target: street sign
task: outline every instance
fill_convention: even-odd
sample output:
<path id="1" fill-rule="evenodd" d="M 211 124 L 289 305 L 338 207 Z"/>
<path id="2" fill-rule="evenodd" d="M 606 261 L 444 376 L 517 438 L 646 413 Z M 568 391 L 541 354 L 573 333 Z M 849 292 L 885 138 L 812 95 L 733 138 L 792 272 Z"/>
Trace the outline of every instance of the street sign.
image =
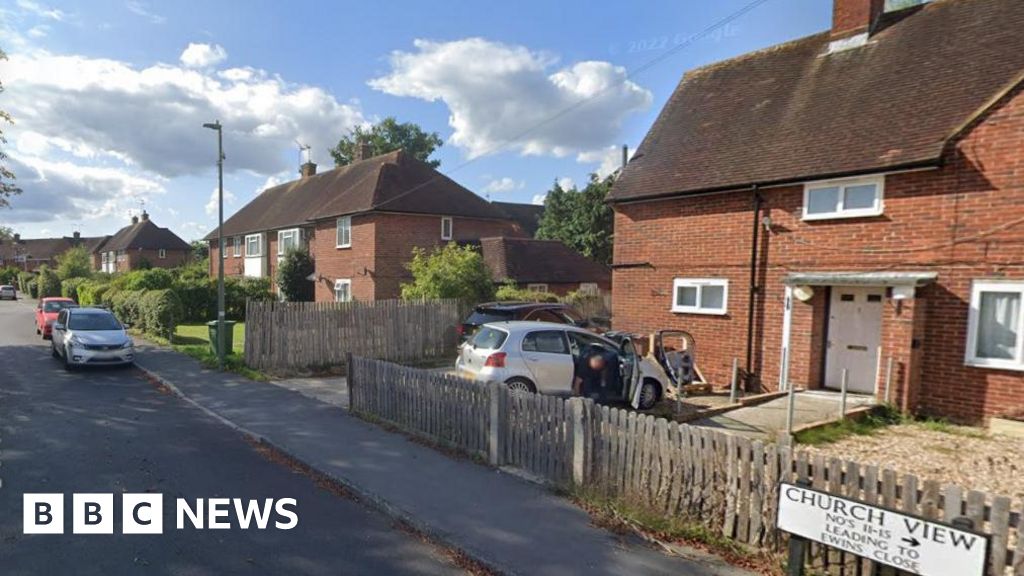
<path id="1" fill-rule="evenodd" d="M 816 489 L 781 483 L 777 527 L 792 534 L 921 576 L 981 576 L 985 573 L 989 540 L 987 535 L 927 520 L 923 518 L 837 496 Z"/>

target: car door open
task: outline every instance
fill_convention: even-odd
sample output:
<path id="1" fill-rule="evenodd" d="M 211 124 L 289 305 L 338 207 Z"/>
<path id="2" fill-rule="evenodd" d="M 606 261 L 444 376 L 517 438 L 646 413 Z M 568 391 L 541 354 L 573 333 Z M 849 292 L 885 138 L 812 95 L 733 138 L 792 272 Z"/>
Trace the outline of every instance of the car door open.
<path id="1" fill-rule="evenodd" d="M 622 340 L 620 347 L 620 355 L 621 369 L 624 397 L 634 409 L 639 409 L 641 392 L 639 363 L 640 359 L 637 353 L 636 347 L 631 338 L 627 337 Z"/>

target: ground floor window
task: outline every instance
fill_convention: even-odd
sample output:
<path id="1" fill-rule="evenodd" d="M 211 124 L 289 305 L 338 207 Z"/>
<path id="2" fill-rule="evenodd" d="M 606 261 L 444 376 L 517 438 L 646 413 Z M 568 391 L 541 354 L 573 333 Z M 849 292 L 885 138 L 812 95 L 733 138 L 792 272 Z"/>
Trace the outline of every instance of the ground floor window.
<path id="1" fill-rule="evenodd" d="M 728 280 L 720 279 L 675 278 L 673 285 L 673 298 L 671 312 L 684 313 L 711 314 L 724 315 L 727 311 Z"/>
<path id="2" fill-rule="evenodd" d="M 334 291 L 335 301 L 340 302 L 348 302 L 352 301 L 351 280 L 349 279 L 337 279 L 334 284 Z"/>
<path id="3" fill-rule="evenodd" d="M 597 283 L 589 283 L 585 282 L 579 284 L 579 293 L 586 295 L 597 295 L 601 292 Z"/>
<path id="4" fill-rule="evenodd" d="M 1020 370 L 1024 370 L 1024 290 L 1024 281 L 994 281 L 975 281 L 972 285 L 971 301 L 969 315 L 968 338 L 965 359 L 969 365 Z"/>
<path id="5" fill-rule="evenodd" d="M 548 292 L 548 284 L 544 283 L 531 283 L 527 285 L 527 290 L 535 292 Z"/>

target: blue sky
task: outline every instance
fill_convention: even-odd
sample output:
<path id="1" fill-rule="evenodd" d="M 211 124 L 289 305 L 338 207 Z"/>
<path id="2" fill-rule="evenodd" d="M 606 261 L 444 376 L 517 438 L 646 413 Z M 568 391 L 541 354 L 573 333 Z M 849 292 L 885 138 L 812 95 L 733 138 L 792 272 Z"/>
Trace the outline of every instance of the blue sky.
<path id="1" fill-rule="evenodd" d="M 830 0 L 771 0 L 705 38 L 687 44 L 687 38 L 745 6 L 750 0 L 643 2 L 255 2 L 46 2 L 42 0 L 0 0 L 0 45 L 11 57 L 0 65 L 0 107 L 15 116 L 16 126 L 3 128 L 9 141 L 5 148 L 24 192 L 0 213 L 0 222 L 27 236 L 114 233 L 143 203 L 155 221 L 187 239 L 198 238 L 217 225 L 210 198 L 215 186 L 215 136 L 199 126 L 218 117 L 225 123 L 227 214 L 233 213 L 268 185 L 293 179 L 299 162 L 295 139 L 313 145 L 312 156 L 322 170 L 332 167 L 326 148 L 354 126 L 392 115 L 439 133 L 447 144 L 436 154 L 442 170 L 473 191 L 503 201 L 533 202 L 559 178 L 582 184 L 590 172 L 611 169 L 623 143 L 636 147 L 685 70 L 826 29 L 832 12 Z M 555 121 L 521 136 L 524 130 L 596 92 L 601 95 Z M 676 48 L 677 52 L 634 77 L 627 73 Z"/>

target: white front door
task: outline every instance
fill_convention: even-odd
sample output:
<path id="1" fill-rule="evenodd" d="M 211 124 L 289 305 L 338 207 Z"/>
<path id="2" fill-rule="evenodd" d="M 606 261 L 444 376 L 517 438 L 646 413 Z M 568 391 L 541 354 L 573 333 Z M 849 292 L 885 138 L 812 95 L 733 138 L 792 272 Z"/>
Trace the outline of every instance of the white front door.
<path id="1" fill-rule="evenodd" d="M 844 368 L 848 374 L 848 391 L 858 393 L 875 393 L 881 332 L 882 312 L 885 290 L 881 287 L 855 287 L 833 286 L 832 291 L 829 316 L 825 387 L 840 390 Z"/>

